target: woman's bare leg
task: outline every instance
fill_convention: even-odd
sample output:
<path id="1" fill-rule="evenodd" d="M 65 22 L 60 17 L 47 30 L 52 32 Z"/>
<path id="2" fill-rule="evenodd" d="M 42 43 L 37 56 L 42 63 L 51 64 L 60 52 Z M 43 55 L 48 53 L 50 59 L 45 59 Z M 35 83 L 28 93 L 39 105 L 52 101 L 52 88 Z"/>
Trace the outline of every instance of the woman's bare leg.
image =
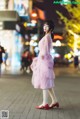
<path id="1" fill-rule="evenodd" d="M 47 104 L 48 104 L 48 90 L 44 89 L 43 91 L 42 89 L 43 97 L 43 101 L 41 105 L 39 105 L 39 107 L 44 106 Z"/>
<path id="2" fill-rule="evenodd" d="M 51 105 L 52 104 L 53 104 L 57 102 L 57 100 L 54 90 L 54 88 L 50 88 L 48 91 L 52 101 Z"/>
<path id="3" fill-rule="evenodd" d="M 44 89 L 46 90 L 43 90 L 43 105 L 49 104 L 48 103 L 48 90 Z"/>

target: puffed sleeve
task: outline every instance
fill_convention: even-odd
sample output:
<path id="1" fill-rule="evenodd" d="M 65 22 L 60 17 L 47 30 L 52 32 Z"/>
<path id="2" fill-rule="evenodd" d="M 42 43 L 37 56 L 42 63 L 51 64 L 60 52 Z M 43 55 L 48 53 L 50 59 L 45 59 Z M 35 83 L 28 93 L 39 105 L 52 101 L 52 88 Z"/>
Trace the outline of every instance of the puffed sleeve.
<path id="1" fill-rule="evenodd" d="M 50 54 L 50 50 L 52 49 L 52 40 L 50 36 L 51 35 L 46 35 L 45 39 L 43 43 L 42 52 L 41 53 L 43 56 L 47 54 Z"/>

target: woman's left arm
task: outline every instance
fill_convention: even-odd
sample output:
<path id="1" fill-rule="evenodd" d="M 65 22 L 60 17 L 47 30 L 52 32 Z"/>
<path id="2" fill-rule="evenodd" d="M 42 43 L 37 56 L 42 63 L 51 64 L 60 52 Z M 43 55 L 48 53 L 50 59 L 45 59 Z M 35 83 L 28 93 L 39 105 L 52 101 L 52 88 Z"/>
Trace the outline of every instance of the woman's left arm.
<path id="1" fill-rule="evenodd" d="M 49 50 L 50 40 L 50 36 L 48 35 L 46 35 L 45 40 L 44 38 L 43 45 L 41 55 L 42 59 L 44 59 L 44 57 L 47 53 L 48 55 Z"/>

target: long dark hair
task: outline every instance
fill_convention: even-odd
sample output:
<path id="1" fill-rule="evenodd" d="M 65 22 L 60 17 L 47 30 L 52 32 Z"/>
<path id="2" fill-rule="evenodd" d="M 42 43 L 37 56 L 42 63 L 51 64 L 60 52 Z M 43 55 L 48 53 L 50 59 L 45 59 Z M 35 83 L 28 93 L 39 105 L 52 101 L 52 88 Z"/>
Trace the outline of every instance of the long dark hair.
<path id="1" fill-rule="evenodd" d="M 47 20 L 43 23 L 46 24 L 49 26 L 49 31 L 47 32 L 51 31 L 51 36 L 53 40 L 54 34 L 54 24 L 52 20 Z"/>

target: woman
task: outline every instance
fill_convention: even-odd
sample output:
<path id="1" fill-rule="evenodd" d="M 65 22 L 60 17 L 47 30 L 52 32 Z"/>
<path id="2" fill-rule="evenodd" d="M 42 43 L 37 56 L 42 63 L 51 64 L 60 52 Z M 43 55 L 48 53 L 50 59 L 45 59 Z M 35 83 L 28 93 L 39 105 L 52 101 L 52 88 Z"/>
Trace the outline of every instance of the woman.
<path id="1" fill-rule="evenodd" d="M 53 22 L 50 20 L 49 20 L 45 22 L 43 28 L 45 35 L 40 41 L 39 44 L 39 49 L 40 51 L 38 57 L 33 59 L 33 61 L 31 65 L 31 68 L 33 72 L 32 81 L 32 83 L 35 89 L 36 88 L 42 89 L 43 93 L 43 101 L 41 105 L 35 107 L 38 109 L 48 109 L 56 107 L 59 107 L 59 104 L 56 98 L 54 91 L 54 81 L 55 75 L 53 71 L 53 60 L 51 54 L 50 56 L 50 51 L 52 48 L 52 41 L 54 26 Z M 48 92 L 50 96 L 52 101 L 50 105 L 48 103 Z"/>

